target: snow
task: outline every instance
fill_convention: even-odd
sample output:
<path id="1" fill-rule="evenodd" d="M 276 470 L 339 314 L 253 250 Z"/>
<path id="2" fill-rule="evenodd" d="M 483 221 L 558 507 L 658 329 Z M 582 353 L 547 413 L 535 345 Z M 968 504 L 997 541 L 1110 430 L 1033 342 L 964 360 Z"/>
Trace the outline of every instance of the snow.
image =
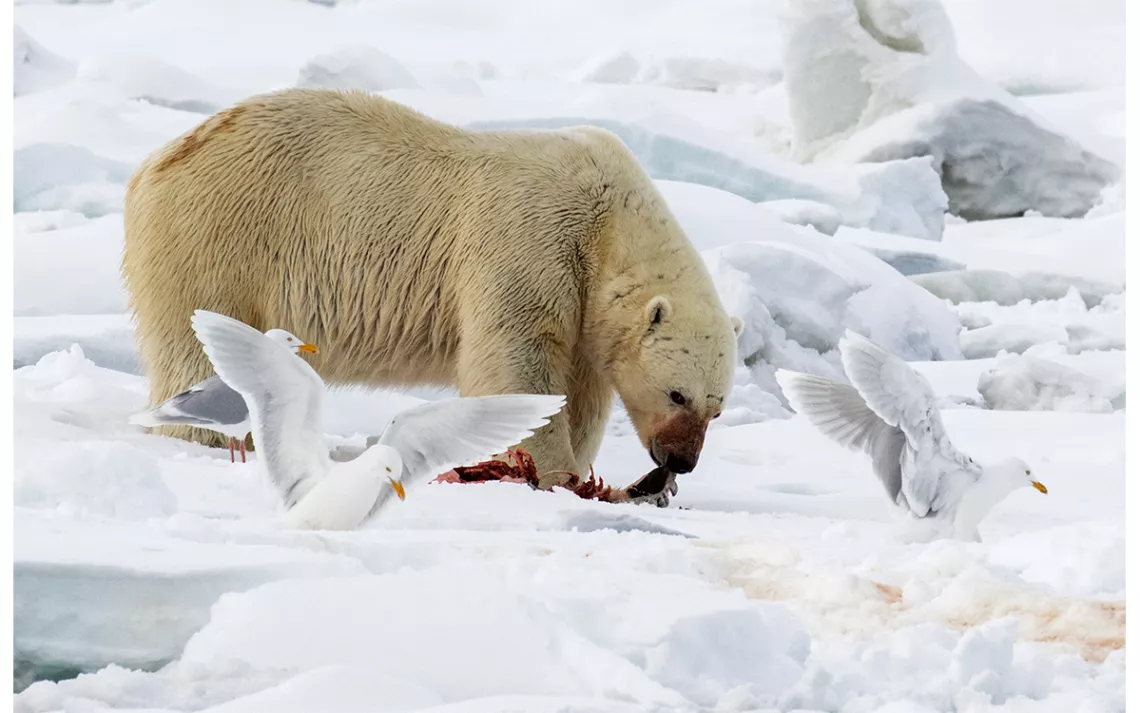
<path id="1" fill-rule="evenodd" d="M 898 160 L 918 156 L 932 156 L 948 196 L 950 213 L 974 221 L 1022 215 L 1031 210 L 1053 217 L 1080 217 L 1097 204 L 1103 190 L 1121 177 L 1119 167 L 1080 146 L 1071 138 L 1040 128 L 1033 120 L 998 101 L 961 99 L 910 110 L 882 120 L 826 153 L 827 159 L 857 162 Z"/>
<path id="2" fill-rule="evenodd" d="M 979 378 L 978 388 L 987 406 L 994 409 L 1029 411 L 1051 410 L 1084 411 L 1101 413 L 1113 411 L 1113 401 L 1121 396 L 1098 379 L 1078 370 L 1050 360 L 1029 355 L 1010 356 L 999 359 L 994 367 Z"/>
<path id="3" fill-rule="evenodd" d="M 988 302 L 1004 306 L 1012 306 L 1024 301 L 1034 302 L 1059 298 L 1075 290 L 1080 299 L 1095 306 L 1108 296 L 1121 294 L 1119 286 L 1065 275 L 1031 272 L 1015 275 L 1001 270 L 969 269 L 951 269 L 921 275 L 915 282 L 939 297 L 955 303 L 972 302 Z"/>
<path id="4" fill-rule="evenodd" d="M 894 250 L 868 247 L 868 251 L 895 269 L 904 276 L 908 276 L 933 273 L 943 273 L 955 271 L 961 269 L 964 265 L 936 255 L 923 251 Z"/>
<path id="5" fill-rule="evenodd" d="M 143 400 L 143 379 L 92 366 L 73 350 L 17 372 L 17 477 L 64 483 L 91 476 L 89 471 L 48 472 L 34 452 L 46 446 L 87 454 L 91 440 L 126 457 L 147 475 L 129 485 L 178 502 L 175 515 L 115 517 L 86 490 L 50 507 L 40 499 L 18 500 L 16 552 L 17 650 L 33 671 L 65 666 L 91 671 L 107 663 L 159 671 L 146 677 L 113 668 L 58 684 L 36 683 L 19 696 L 29 710 L 52 710 L 77 699 L 171 710 L 206 695 L 249 706 L 289 691 L 349 683 L 354 697 L 374 690 L 351 672 L 364 665 L 392 679 L 393 710 L 456 703 L 478 696 L 587 697 L 595 709 L 621 710 L 622 700 L 683 709 L 685 700 L 758 705 L 853 696 L 922 697 L 930 682 L 905 663 L 908 650 L 947 661 L 969 627 L 985 625 L 997 607 L 1027 621 L 1012 647 L 1023 657 L 1076 659 L 1084 696 L 1112 696 L 1114 668 L 1065 653 L 1123 629 L 1086 601 L 1114 601 L 1122 588 L 1123 507 L 1116 495 L 1123 476 L 1122 420 L 1112 416 L 1042 412 L 1034 422 L 1005 411 L 998 422 L 951 410 L 946 419 L 957 443 L 984 458 L 1010 448 L 1039 454 L 1034 464 L 1059 500 L 1051 505 L 1013 495 L 983 527 L 1001 562 L 990 564 L 985 546 L 946 543 L 924 549 L 891 539 L 892 511 L 859 457 L 836 448 L 799 419 L 717 429 L 708 436 L 710 464 L 681 483 L 686 510 L 637 509 L 636 516 L 565 494 L 543 494 L 507 484 L 420 487 L 389 520 L 359 533 L 290 533 L 271 526 L 275 506 L 252 466 L 230 466 L 224 452 L 142 435 L 124 421 Z M 337 402 L 343 424 L 325 430 L 350 434 L 382 419 L 371 406 L 389 399 L 378 394 L 369 405 Z M 1010 691 L 1064 697 L 1052 673 L 1002 683 Z M 1015 545 L 1014 540 L 1055 530 L 1072 556 L 1035 559 L 1040 543 Z M 1091 528 L 1102 554 L 1083 561 L 1070 533 Z M 610 443 L 598 468 L 609 473 L 636 454 Z M 912 602 L 898 621 L 871 578 Z M 494 668 L 464 666 L 479 652 L 512 663 Z M 1070 618 L 1072 630 L 1047 629 L 1050 606 Z M 897 672 L 885 691 L 875 675 L 893 655 Z M 884 642 L 876 621 L 892 621 L 901 643 Z M 838 625 L 858 631 L 834 640 L 827 628 Z M 1024 610 L 1002 604 L 1013 594 L 1024 599 Z M 1088 468 L 1114 477 L 1088 481 Z M 151 479 L 148 463 L 158 462 L 160 481 Z M 1003 573 L 1027 571 L 1026 584 Z M 940 695 L 957 690 L 947 679 Z"/>
<path id="6" fill-rule="evenodd" d="M 628 51 L 609 51 L 593 56 L 577 71 L 576 80 L 583 82 L 614 84 L 648 84 L 687 90 L 718 92 L 754 92 L 774 85 L 780 79 L 778 71 L 706 57 L 669 57 L 640 61 Z"/>
<path id="7" fill-rule="evenodd" d="M 1061 353 L 1108 352 L 1125 349 L 1122 294 L 1110 294 L 1098 299 L 1081 292 L 1076 285 L 1070 285 L 1068 291 L 1058 299 L 1008 301 L 1004 307 L 1001 302 L 991 300 L 983 302 L 959 302 L 958 314 L 973 325 L 961 335 L 962 349 L 968 358 L 984 358 L 1005 351 L 1019 353 L 1029 350 L 1059 349 Z"/>
<path id="8" fill-rule="evenodd" d="M 1123 260 L 1106 260 L 1101 256 L 1124 254 L 1124 207 L 1119 207 L 1113 211 L 1085 219 L 1071 220 L 1034 217 L 1012 220 L 948 224 L 942 241 L 937 243 L 842 227 L 834 235 L 837 240 L 868 248 L 922 252 L 964 264 L 967 269 L 961 273 L 954 271 L 914 279 L 940 296 L 957 301 L 997 301 L 1008 305 L 1023 299 L 1058 299 L 1074 285 L 1091 304 L 1096 304 L 1106 295 L 1124 291 L 1125 272 Z M 970 292 L 954 293 L 964 288 Z"/>
<path id="9" fill-rule="evenodd" d="M 296 86 L 304 88 L 346 89 L 359 89 L 371 92 L 380 92 L 393 89 L 418 89 L 420 85 L 409 71 L 394 58 L 370 46 L 363 45 L 344 47 L 330 53 L 313 57 L 300 70 Z"/>
<path id="10" fill-rule="evenodd" d="M 735 424 L 783 415 L 782 396 L 774 377 L 776 367 L 836 375 L 841 373 L 837 343 L 846 328 L 857 329 L 909 359 L 960 359 L 958 319 L 943 303 L 867 252 L 834 242 L 813 229 L 783 224 L 758 205 L 728 193 L 693 184 L 658 180 L 657 185 L 678 222 L 703 255 L 727 311 L 744 322 L 738 349 L 746 369 L 745 383 L 735 388 L 727 404 L 727 417 Z"/>
<path id="11" fill-rule="evenodd" d="M 14 58 L 14 96 L 22 96 L 52 88 L 68 81 L 75 72 L 73 63 L 47 49 L 29 35 L 17 24 L 14 28 L 13 48 Z"/>
<path id="12" fill-rule="evenodd" d="M 829 235 L 835 235 L 843 219 L 836 210 L 830 206 L 816 201 L 801 199 L 778 199 L 759 202 L 760 207 L 765 211 L 784 222 L 798 225 L 811 226 L 819 232 Z"/>
<path id="13" fill-rule="evenodd" d="M 1121 176 L 1120 167 L 1057 130 L 1008 93 L 987 81 L 958 57 L 954 29 L 940 0 L 858 2 L 854 0 L 811 0 L 790 5 L 783 15 L 783 53 L 796 156 L 818 162 L 875 162 L 930 155 L 942 181 L 952 214 L 974 220 L 1019 216 L 1031 210 L 1052 217 L 1079 217 L 1097 203 L 1103 190 Z"/>
<path id="14" fill-rule="evenodd" d="M 132 169 L 128 164 L 99 156 L 84 148 L 68 144 L 32 144 L 16 150 L 13 157 L 14 207 L 16 212 L 68 210 L 93 218 L 122 211 L 124 188 Z"/>
<path id="15" fill-rule="evenodd" d="M 59 314 L 120 314 L 126 311 L 127 296 L 120 279 L 120 262 L 122 239 L 122 213 L 112 213 L 81 224 L 56 230 L 15 235 L 14 260 L 21 268 L 15 271 L 14 308 L 16 316 L 37 316 Z"/>
<path id="16" fill-rule="evenodd" d="M 942 235 L 946 199 L 927 158 L 864 165 L 840 175 L 830 169 L 800 166 L 770 155 L 757 155 L 755 160 L 743 160 L 737 156 L 758 153 L 743 146 L 728 144 L 715 135 L 689 128 L 681 121 L 681 129 L 670 128 L 668 119 L 657 116 L 640 121 L 652 127 L 664 125 L 663 130 L 604 118 L 568 117 L 515 120 L 482 120 L 468 125 L 477 130 L 552 129 L 592 124 L 613 132 L 628 146 L 650 176 L 656 179 L 698 184 L 728 192 L 754 202 L 805 200 L 820 204 L 839 216 L 841 224 L 937 241 Z M 676 137 L 673 132 L 686 134 L 687 139 Z"/>
<path id="17" fill-rule="evenodd" d="M 1123 6 L 1116 0 L 1095 0 L 1074 11 L 1059 0 L 870 0 L 860 2 L 869 36 L 846 0 L 813 0 L 788 6 L 817 10 L 809 42 L 787 45 L 779 9 L 743 0 L 528 3 L 134 0 L 109 3 L 18 2 L 15 9 L 14 208 L 14 705 L 18 711 L 428 711 L 432 713 L 742 711 L 929 713 L 933 711 L 1124 711 L 1126 226 L 1123 180 L 1099 181 L 1100 162 L 1124 165 Z M 250 94 L 311 82 L 371 89 L 441 120 L 479 129 L 603 126 L 627 142 L 702 255 L 727 309 L 745 323 L 733 389 L 694 472 L 679 477 L 679 494 L 669 508 L 613 506 L 509 484 L 422 484 L 365 530 L 309 534 L 282 529 L 278 499 L 252 463 L 231 465 L 226 451 L 147 434 L 126 422 L 148 395 L 119 273 L 125 186 L 137 162 L 214 111 Z M 1015 492 L 981 523 L 982 543 L 914 540 L 861 455 L 836 446 L 788 409 L 771 374 L 777 366 L 842 378 L 834 342 L 845 327 L 859 329 L 899 353 L 933 383 L 952 441 L 977 460 L 1022 456 L 1050 493 Z M 402 391 L 332 390 L 323 426 L 329 449 L 357 450 L 398 411 L 453 391 L 426 387 Z M 990 221 L 962 221 L 961 193 L 935 170 L 981 145 L 1012 167 L 1030 146 L 1042 162 L 1006 188 L 970 198 L 989 210 L 1027 215 Z M 616 409 L 594 468 L 609 485 L 625 485 L 652 467 L 621 408 Z M 997 103 L 969 127 L 977 141 L 930 156 L 866 163 L 880 150 L 953 137 L 983 98 Z M 810 93 L 802 80 L 814 62 L 855 51 Z M 806 126 L 820 136 L 816 161 L 799 163 Z M 1058 168 L 1080 164 L 1058 190 Z M 1025 140 L 1000 127 L 1028 127 Z"/>
<path id="18" fill-rule="evenodd" d="M 641 64 L 633 55 L 626 51 L 603 53 L 591 58 L 579 70 L 576 77 L 578 81 L 585 82 L 615 84 L 627 84 L 635 81 L 641 70 Z"/>
<path id="19" fill-rule="evenodd" d="M 129 317 L 125 314 L 16 317 L 14 321 L 13 350 L 15 368 L 33 364 L 49 353 L 69 350 L 73 345 L 80 347 L 85 357 L 101 367 L 134 374 L 142 374 L 133 337 L 133 326 Z"/>
<path id="20" fill-rule="evenodd" d="M 215 85 L 174 65 L 152 56 L 120 52 L 88 58 L 79 64 L 76 79 L 89 91 L 105 98 L 142 101 L 154 106 L 199 114 L 211 114 L 242 98 L 240 94 L 223 85 Z"/>

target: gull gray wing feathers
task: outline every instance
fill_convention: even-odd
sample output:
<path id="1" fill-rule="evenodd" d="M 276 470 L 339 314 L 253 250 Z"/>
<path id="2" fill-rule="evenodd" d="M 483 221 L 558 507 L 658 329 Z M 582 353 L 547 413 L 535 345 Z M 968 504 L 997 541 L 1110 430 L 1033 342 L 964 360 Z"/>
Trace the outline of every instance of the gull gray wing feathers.
<path id="1" fill-rule="evenodd" d="M 901 429 L 912 441 L 931 436 L 937 439 L 945 438 L 935 393 L 927 380 L 902 360 L 868 339 L 848 329 L 839 344 L 841 359 L 848 377 L 870 409 L 884 421 Z"/>
<path id="2" fill-rule="evenodd" d="M 185 425 L 206 427 L 217 426 L 239 426 L 248 420 L 249 410 L 242 396 L 230 387 L 219 376 L 214 375 L 177 394 L 153 409 L 137 414 L 129 420 L 133 424 L 152 427 L 163 425 Z"/>
<path id="3" fill-rule="evenodd" d="M 807 417 L 811 423 L 827 436 L 844 447 L 861 450 L 871 458 L 873 469 L 893 502 L 905 506 L 905 499 L 900 498 L 903 480 L 902 461 L 906 438 L 901 430 L 885 422 L 870 409 L 854 387 L 817 376 L 780 369 L 776 373 L 776 378 L 786 396 L 797 412 Z"/>
<path id="4" fill-rule="evenodd" d="M 938 414 L 937 398 L 930 382 L 908 364 L 861 334 L 849 330 L 839 342 L 839 354 L 848 378 L 870 408 L 879 418 L 900 429 L 912 440 L 928 434 L 940 439 L 946 437 L 942 425 L 942 416 Z"/>
<path id="5" fill-rule="evenodd" d="M 896 427 L 904 433 L 914 461 L 911 477 L 904 478 L 903 489 L 911 508 L 920 516 L 942 507 L 939 490 L 945 473 L 955 473 L 955 479 L 976 479 L 982 473 L 975 463 L 952 445 L 945 430 L 933 388 L 925 378 L 902 360 L 868 339 L 849 330 L 839 342 L 841 357 L 847 375 L 870 409 L 889 425 Z"/>
<path id="6" fill-rule="evenodd" d="M 244 398 L 249 408 L 254 439 L 260 460 L 288 506 L 292 507 L 314 482 L 324 476 L 330 463 L 321 432 L 321 407 L 324 391 L 323 382 L 309 364 L 250 326 L 226 316 L 198 309 L 190 320 L 194 331 L 220 378 Z"/>

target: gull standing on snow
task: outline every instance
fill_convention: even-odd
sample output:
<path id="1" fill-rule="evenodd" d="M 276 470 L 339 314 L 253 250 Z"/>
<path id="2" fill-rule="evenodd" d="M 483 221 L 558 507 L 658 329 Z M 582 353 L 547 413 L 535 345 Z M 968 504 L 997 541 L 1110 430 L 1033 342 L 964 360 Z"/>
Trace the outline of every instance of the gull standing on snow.
<path id="1" fill-rule="evenodd" d="M 453 399 L 425 404 L 397 414 L 374 445 L 350 462 L 332 462 L 321 431 L 324 383 L 307 362 L 293 357 L 289 350 L 242 322 L 212 312 L 196 310 L 190 322 L 218 376 L 246 399 L 259 459 L 287 506 L 285 525 L 301 529 L 330 530 L 354 529 L 380 508 L 393 492 L 402 500 L 405 482 L 441 474 L 452 468 L 490 458 L 531 435 L 565 405 L 564 396 L 512 395 Z"/>
<path id="2" fill-rule="evenodd" d="M 132 424 L 151 428 L 175 425 L 191 426 L 211 430 L 228 436 L 231 463 L 235 462 L 235 447 L 240 451 L 242 463 L 246 462 L 245 438 L 252 431 L 248 407 L 244 398 L 229 386 L 219 376 L 215 375 L 194 385 L 153 408 L 135 415 L 128 420 Z M 263 335 L 297 355 L 301 352 L 317 354 L 317 347 L 304 342 L 287 331 L 280 329 L 271 329 Z"/>
<path id="3" fill-rule="evenodd" d="M 1031 470 L 1021 459 L 1011 458 L 989 465 L 981 465 L 956 449 L 948 440 L 930 383 L 903 361 L 865 337 L 848 330 L 839 343 L 841 359 L 852 386 L 807 374 L 778 369 L 776 377 L 791 405 L 831 439 L 850 449 L 862 449 L 871 459 L 874 470 L 894 502 L 916 518 L 929 519 L 949 528 L 957 539 L 980 541 L 977 526 L 994 506 L 1017 488 L 1031 486 L 1046 494 L 1047 488 L 1032 477 Z"/>

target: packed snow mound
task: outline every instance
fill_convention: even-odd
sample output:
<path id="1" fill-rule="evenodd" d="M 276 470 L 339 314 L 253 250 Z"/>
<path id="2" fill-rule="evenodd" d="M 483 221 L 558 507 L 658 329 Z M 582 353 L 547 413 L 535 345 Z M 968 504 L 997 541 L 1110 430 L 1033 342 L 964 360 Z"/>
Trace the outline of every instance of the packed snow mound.
<path id="1" fill-rule="evenodd" d="M 103 314 L 121 314 L 127 311 L 127 296 L 121 282 L 120 269 L 123 229 L 121 213 L 103 216 L 74 227 L 15 236 L 13 252 L 15 263 L 21 267 L 14 274 L 14 312 L 15 316 Z"/>
<path id="2" fill-rule="evenodd" d="M 779 70 L 754 67 L 716 58 L 670 57 L 645 64 L 637 78 L 636 82 L 685 90 L 708 91 L 735 91 L 746 89 L 754 91 L 774 85 L 780 80 Z"/>
<path id="3" fill-rule="evenodd" d="M 810 226 L 822 234 L 833 235 L 837 232 L 842 222 L 842 216 L 834 207 L 815 201 L 800 199 L 784 199 L 760 202 L 759 206 L 764 210 L 785 223 L 804 226 Z"/>
<path id="4" fill-rule="evenodd" d="M 121 520 L 143 519 L 168 516 L 177 511 L 177 500 L 162 480 L 158 459 L 152 452 L 124 443 L 94 441 L 76 444 L 62 449 L 35 450 L 18 459 L 14 475 L 14 501 L 17 506 L 55 509 L 62 508 L 80 515 L 102 515 Z"/>
<path id="5" fill-rule="evenodd" d="M 909 276 L 965 269 L 965 265 L 936 254 L 923 251 L 895 250 L 872 247 L 864 247 L 867 251 L 882 260 L 905 276 Z"/>
<path id="6" fill-rule="evenodd" d="M 1045 356 L 1043 349 L 1059 355 L 1073 355 L 1091 352 L 1122 353 L 1126 346 L 1122 295 L 1110 295 L 1097 305 L 1090 307 L 1075 286 L 1060 299 L 1036 301 L 1024 300 L 1008 307 L 992 302 L 971 302 L 958 304 L 955 309 L 961 321 L 969 330 L 962 335 L 963 350 L 970 358 L 985 358 L 1003 351 L 1022 353 L 1032 350 L 1039 356 Z"/>
<path id="7" fill-rule="evenodd" d="M 1052 217 L 1081 217 L 1101 203 L 1103 190 L 1122 176 L 1118 166 L 1085 149 L 1070 138 L 1041 127 L 1030 118 L 998 101 L 961 98 L 939 105 L 929 105 L 911 109 L 885 119 L 827 151 L 826 160 L 861 162 L 885 161 L 930 155 L 949 199 L 949 212 L 968 220 L 983 220 L 1020 216 L 1031 210 Z"/>
<path id="8" fill-rule="evenodd" d="M 788 418 L 792 413 L 782 399 L 782 395 L 774 390 L 774 385 L 778 387 L 773 380 L 766 380 L 762 386 L 756 382 L 753 372 L 756 365 L 749 366 L 742 358 L 734 374 L 733 386 L 721 416 L 710 424 L 710 429 L 719 429 L 771 420 Z M 767 376 L 766 369 L 762 375 Z M 633 433 L 631 425 L 629 433 Z"/>
<path id="9" fill-rule="evenodd" d="M 422 706 L 445 702 L 428 693 L 447 691 L 446 699 L 474 698 L 509 693 L 586 693 L 570 687 L 589 685 L 577 675 L 559 683 L 548 678 L 551 671 L 572 672 L 576 667 L 562 647 L 572 644 L 554 624 L 552 615 L 525 593 L 513 590 L 503 582 L 493 582 L 484 574 L 461 576 L 463 597 L 454 597 L 455 581 L 439 570 L 400 576 L 333 578 L 304 582 L 286 581 L 268 584 L 245 593 L 223 595 L 211 613 L 211 622 L 189 640 L 180 662 L 212 667 L 238 660 L 257 668 L 297 670 L 371 660 L 376 669 L 416 685 L 428 699 L 415 702 Z M 516 662 L 498 674 L 464 664 L 492 654 L 485 648 L 493 643 L 496 651 Z M 609 656 L 599 656 L 594 665 L 612 664 Z M 416 580 L 429 586 L 415 589 Z M 385 602 L 379 608 L 365 602 Z"/>
<path id="10" fill-rule="evenodd" d="M 734 696 L 758 699 L 777 696 L 792 687 L 801 678 L 810 648 L 810 639 L 800 623 L 790 616 L 773 616 L 778 610 L 774 606 L 766 613 L 754 609 L 718 611 L 677 621 L 657 645 L 646 652 L 646 671 L 654 678 L 677 689 L 691 701 L 706 709 L 716 708 L 726 691 L 732 691 Z"/>
<path id="11" fill-rule="evenodd" d="M 1043 345 L 1064 348 L 1067 353 L 1078 354 L 1088 351 L 1100 351 L 1121 350 L 1125 348 L 1125 340 L 1122 331 L 1118 329 L 1104 331 L 1094 326 L 1083 324 L 1015 323 L 998 323 L 966 331 L 960 337 L 962 351 L 967 359 L 975 359 L 993 357 L 1005 352 L 1019 354 L 1026 352 L 1032 348 Z"/>
<path id="12" fill-rule="evenodd" d="M 91 362 L 100 367 L 130 374 L 143 374 L 130 316 L 126 314 L 111 315 L 64 316 L 15 317 L 13 324 L 13 367 L 18 368 L 33 365 L 45 356 L 54 352 L 69 350 L 72 345 L 77 345 Z"/>
<path id="13" fill-rule="evenodd" d="M 1041 345 L 1058 344 L 1065 345 L 1068 341 L 1068 333 L 1064 327 L 1056 324 L 1030 323 L 1026 324 L 1008 323 L 1000 323 L 982 327 L 962 333 L 960 337 L 962 352 L 967 359 L 974 359 L 995 357 L 1003 352 L 1020 354 L 1035 346 Z"/>
<path id="14" fill-rule="evenodd" d="M 1087 351 L 1104 351 L 1123 350 L 1126 346 L 1124 327 L 1118 323 L 1108 330 L 1101 329 L 1095 326 L 1084 324 L 1065 325 L 1068 338 L 1066 345 L 1068 352 L 1075 354 Z"/>
<path id="15" fill-rule="evenodd" d="M 29 35 L 18 25 L 14 25 L 13 66 L 13 90 L 15 98 L 50 89 L 65 83 L 74 76 L 76 69 L 74 63 L 50 51 L 41 45 Z"/>
<path id="16" fill-rule="evenodd" d="M 670 57 L 641 61 L 628 51 L 600 53 L 591 58 L 572 75 L 577 81 L 610 84 L 647 84 L 684 90 L 718 92 L 755 91 L 772 86 L 780 80 L 780 72 L 773 68 L 761 68 L 717 58 L 685 57 Z"/>
<path id="17" fill-rule="evenodd" d="M 996 365 L 979 376 L 977 388 L 988 408 L 998 410 L 1014 410 L 1037 411 L 1056 410 L 1101 413 L 1109 413 L 1115 410 L 1113 401 L 1122 396 L 1122 392 L 1116 393 L 1105 383 L 1091 375 L 1054 361 L 1030 355 L 1011 355 L 998 358 Z"/>
<path id="18" fill-rule="evenodd" d="M 71 433 L 85 429 L 98 431 L 102 434 L 120 434 L 138 430 L 126 423 L 127 416 L 145 405 L 145 386 L 137 377 L 97 366 L 87 358 L 78 345 L 72 345 L 69 349 L 44 355 L 36 364 L 16 369 L 13 376 L 14 401 L 37 418 L 29 417 L 16 422 L 15 432 L 23 437 L 17 455 L 25 454 L 34 455 L 35 449 L 27 444 L 34 438 L 48 439 L 49 435 Z M 34 468 L 27 468 L 31 477 L 39 477 Z M 121 420 L 106 417 L 110 413 L 123 416 Z"/>
<path id="19" fill-rule="evenodd" d="M 103 96 L 144 101 L 155 106 L 200 114 L 212 114 L 242 98 L 243 94 L 213 84 L 179 67 L 150 56 L 123 53 L 86 58 L 79 65 L 75 79 L 89 85 Z"/>
<path id="20" fill-rule="evenodd" d="M 790 5 L 782 18 L 784 65 L 796 154 L 803 160 L 845 162 L 885 161 L 920 156 L 932 157 L 954 215 L 977 220 L 1021 215 L 1030 210 L 1061 217 L 1082 216 L 1100 201 L 1102 191 L 1121 176 L 1119 168 L 1047 126 L 1015 98 L 984 80 L 958 57 L 953 28 L 939 0 L 810 0 Z"/>
<path id="21" fill-rule="evenodd" d="M 704 139 L 693 132 L 649 128 L 641 123 L 582 117 L 559 117 L 472 122 L 467 127 L 476 130 L 557 129 L 588 125 L 603 128 L 616 134 L 635 156 L 645 171 L 654 179 L 700 184 L 733 194 L 755 203 L 797 199 L 827 206 L 815 211 L 816 216 L 831 208 L 843 224 L 934 241 L 941 238 L 947 199 L 927 158 L 849 166 L 840 171 L 822 166 L 800 166 L 766 153 Z"/>
<path id="22" fill-rule="evenodd" d="M 379 92 L 396 89 L 417 89 L 421 86 L 412 73 L 398 60 L 372 46 L 364 45 L 351 45 L 312 58 L 301 68 L 295 86 L 305 88 L 317 88 Z"/>
<path id="23" fill-rule="evenodd" d="M 770 374 L 777 367 L 841 377 L 836 346 L 847 328 L 864 334 L 907 360 L 941 360 L 961 358 L 956 317 L 945 306 L 919 289 L 913 289 L 900 274 L 871 255 L 858 255 L 856 249 L 834 250 L 822 238 L 814 241 L 801 239 L 794 241 L 763 241 L 731 245 L 704 254 L 727 310 L 745 322 L 739 344 L 744 363 L 751 367 L 758 384 L 771 387 Z M 870 261 L 878 262 L 882 272 L 862 269 Z M 823 360 L 832 368 L 822 367 Z"/>
<path id="24" fill-rule="evenodd" d="M 1047 294 L 1061 296 L 1070 284 L 1080 285 L 1090 299 L 1103 292 L 1123 292 L 1126 282 L 1126 272 L 1123 259 L 1104 260 L 1104 255 L 1124 255 L 1126 230 L 1124 212 L 1099 217 L 1078 219 L 1049 218 L 1037 216 L 989 221 L 967 222 L 947 216 L 944 238 L 936 243 L 866 230 L 841 226 L 834 236 L 836 240 L 861 247 L 891 250 L 928 252 L 964 265 L 971 274 L 986 275 L 977 281 L 964 273 L 955 275 L 950 281 L 956 284 L 965 276 L 971 287 L 985 293 L 992 276 L 996 284 L 1012 284 L 1011 279 L 1024 284 L 1010 294 L 1025 292 L 1025 298 L 1048 283 Z M 944 277 L 923 278 L 933 285 Z"/>
<path id="25" fill-rule="evenodd" d="M 431 67 L 417 68 L 416 78 L 426 91 L 443 95 L 464 96 L 483 96 L 484 92 L 478 80 L 473 76 L 471 71 L 461 66 L 451 67 Z"/>
<path id="26" fill-rule="evenodd" d="M 995 545 L 988 559 L 992 564 L 1018 573 L 1025 581 L 1042 584 L 1068 596 L 1084 596 L 1104 600 L 1109 598 L 1123 600 L 1126 595 L 1126 579 L 1125 534 L 1123 529 L 1099 522 L 1089 522 L 1080 524 L 1062 525 L 1030 533 L 1019 533 Z"/>
<path id="27" fill-rule="evenodd" d="M 627 51 L 608 52 L 591 57 L 572 77 L 577 81 L 594 83 L 617 84 L 627 84 L 635 82 L 642 68 L 641 64 L 637 58 Z"/>
<path id="28" fill-rule="evenodd" d="M 913 275 L 910 279 L 938 297 L 956 304 L 968 302 L 992 302 L 1004 306 L 1011 306 L 1027 300 L 1031 302 L 1062 299 L 1074 289 L 1088 307 L 1095 307 L 1109 296 L 1119 294 L 1122 290 L 1117 286 L 1085 278 L 1035 272 L 1028 272 L 1018 275 L 998 270 L 976 269 L 960 269 Z"/>
<path id="29" fill-rule="evenodd" d="M 110 664 L 151 671 L 177 658 L 193 634 L 208 623 L 211 606 L 226 592 L 243 591 L 277 579 L 361 573 L 359 561 L 267 543 L 242 543 L 223 538 L 216 541 L 194 541 L 195 537 L 178 537 L 177 520 L 142 522 L 62 520 L 49 511 L 16 507 L 18 530 L 14 553 L 15 659 L 29 679 L 99 670 Z M 187 523 L 200 521 L 182 516 Z M 80 552 L 74 545 L 83 542 Z"/>
<path id="30" fill-rule="evenodd" d="M 957 58 L 953 28 L 939 0 L 910 0 L 905 2 L 840 0 L 807 0 L 787 5 L 780 19 L 785 86 L 797 157 L 810 160 L 822 150 L 885 117 L 966 86 L 973 91 L 988 92 L 988 86 Z"/>
<path id="31" fill-rule="evenodd" d="M 1099 218 L 1117 213 L 1122 214 L 1125 210 L 1125 187 L 1123 181 L 1118 181 L 1106 187 L 1102 192 L 1099 200 L 1084 217 L 1088 219 Z"/>
<path id="32" fill-rule="evenodd" d="M 747 380 L 737 384 L 727 404 L 725 417 L 738 424 L 782 414 L 782 404 L 773 396 L 781 393 L 773 375 L 776 368 L 788 368 L 844 380 L 836 346 L 845 329 L 853 329 L 868 336 L 907 360 L 960 359 L 958 318 L 946 305 L 886 264 L 857 247 L 840 244 L 808 228 L 783 224 L 758 206 L 729 193 L 693 184 L 658 180 L 657 184 L 671 211 L 703 257 L 727 311 L 744 322 L 739 341 L 739 356 L 747 370 Z M 732 410 L 747 405 L 750 418 Z"/>
<path id="33" fill-rule="evenodd" d="M 13 190 L 14 212 L 68 210 L 92 218 L 122 211 L 125 185 L 133 169 L 128 164 L 98 155 L 85 148 L 68 144 L 38 143 L 15 149 L 13 156 Z"/>
<path id="34" fill-rule="evenodd" d="M 961 336 L 962 354 L 969 359 L 983 359 L 997 356 L 1002 353 L 1020 354 L 1032 347 L 1043 345 L 1064 345 L 1068 340 L 1068 332 L 1060 324 L 1010 324 L 993 324 L 965 332 Z"/>
<path id="35" fill-rule="evenodd" d="M 23 104 L 14 116 L 14 149 L 37 144 L 72 145 L 82 147 L 98 155 L 134 166 L 152 152 L 180 134 L 191 129 L 203 120 L 201 115 L 175 111 L 113 96 L 105 97 L 77 86 L 75 91 L 58 92 L 59 96 L 45 97 L 35 96 L 20 100 Z"/>

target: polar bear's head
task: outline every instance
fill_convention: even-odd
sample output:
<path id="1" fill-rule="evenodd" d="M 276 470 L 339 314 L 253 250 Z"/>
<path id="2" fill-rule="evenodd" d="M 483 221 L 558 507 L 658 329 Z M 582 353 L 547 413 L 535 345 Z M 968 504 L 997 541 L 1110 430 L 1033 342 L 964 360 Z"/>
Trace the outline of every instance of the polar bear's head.
<path id="1" fill-rule="evenodd" d="M 657 294 L 645 304 L 620 356 L 614 364 L 614 385 L 636 429 L 640 439 L 655 463 L 675 473 L 688 473 L 696 467 L 710 421 L 720 415 L 731 387 L 736 355 L 736 337 L 740 329 L 739 320 L 729 318 L 720 307 L 701 300 L 673 299 Z"/>

